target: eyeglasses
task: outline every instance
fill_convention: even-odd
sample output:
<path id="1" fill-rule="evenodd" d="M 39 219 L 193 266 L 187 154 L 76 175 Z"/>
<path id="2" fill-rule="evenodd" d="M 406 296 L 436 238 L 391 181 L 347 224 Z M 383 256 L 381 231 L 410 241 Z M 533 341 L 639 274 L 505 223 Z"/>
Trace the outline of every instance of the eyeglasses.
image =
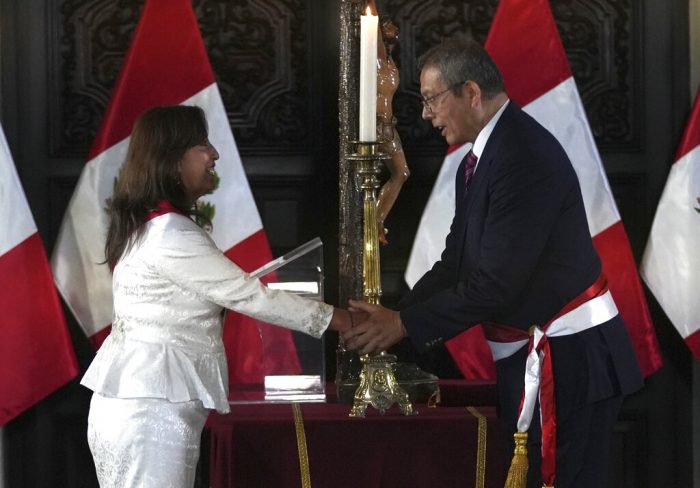
<path id="1" fill-rule="evenodd" d="M 423 107 L 428 113 L 432 113 L 433 109 L 433 106 L 439 97 L 451 90 L 452 90 L 462 85 L 465 82 L 460 82 L 452 85 L 440 92 L 427 98 L 423 97 L 421 101 Z"/>

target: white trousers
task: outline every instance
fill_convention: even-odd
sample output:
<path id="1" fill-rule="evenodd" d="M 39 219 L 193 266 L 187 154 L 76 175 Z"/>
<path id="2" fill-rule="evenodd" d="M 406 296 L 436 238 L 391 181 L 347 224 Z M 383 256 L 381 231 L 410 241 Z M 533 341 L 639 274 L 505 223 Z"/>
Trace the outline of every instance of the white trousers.
<path id="1" fill-rule="evenodd" d="M 193 488 L 197 463 L 199 458 L 201 434 L 208 412 L 198 400 L 180 403 L 172 403 L 164 399 L 150 398 L 124 399 L 106 397 L 94 392 L 91 402 L 88 420 L 88 443 L 93 456 L 100 488 Z"/>

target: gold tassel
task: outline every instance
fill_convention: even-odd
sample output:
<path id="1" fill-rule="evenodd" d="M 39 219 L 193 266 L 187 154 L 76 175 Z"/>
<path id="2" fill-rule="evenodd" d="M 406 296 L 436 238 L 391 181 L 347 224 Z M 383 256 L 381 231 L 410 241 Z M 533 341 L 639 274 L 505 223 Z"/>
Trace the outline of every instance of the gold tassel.
<path id="1" fill-rule="evenodd" d="M 528 461 L 527 454 L 527 432 L 516 432 L 514 435 L 515 444 L 514 453 L 508 473 L 504 488 L 525 488 L 527 484 Z"/>

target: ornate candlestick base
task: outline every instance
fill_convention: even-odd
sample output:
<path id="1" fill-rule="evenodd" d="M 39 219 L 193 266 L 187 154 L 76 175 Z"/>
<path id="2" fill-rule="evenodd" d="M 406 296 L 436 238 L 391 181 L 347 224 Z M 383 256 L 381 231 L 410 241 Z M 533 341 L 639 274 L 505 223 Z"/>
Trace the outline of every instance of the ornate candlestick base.
<path id="1" fill-rule="evenodd" d="M 377 199 L 376 194 L 380 184 L 378 177 L 380 161 L 390 158 L 378 150 L 378 142 L 357 142 L 357 152 L 347 156 L 347 159 L 356 163 L 356 174 L 360 178 L 359 187 L 362 191 L 363 207 L 363 296 L 368 303 L 378 304 L 382 293 L 380 275 L 380 260 L 378 230 L 376 215 Z M 372 356 L 366 355 L 361 356 L 362 368 L 360 374 L 359 385 L 354 396 L 354 403 L 349 417 L 364 417 L 366 408 L 370 403 L 382 413 L 396 402 L 404 414 L 409 415 L 416 414 L 407 394 L 397 382 L 394 372 L 397 357 L 383 352 Z"/>
<path id="2" fill-rule="evenodd" d="M 416 415 L 407 393 L 400 387 L 394 375 L 393 366 L 396 362 L 396 356 L 383 352 L 376 355 L 362 355 L 361 360 L 363 367 L 360 377 L 360 384 L 355 394 L 353 406 L 349 415 L 351 417 L 365 417 L 366 407 L 370 404 L 382 414 L 395 403 L 405 415 Z"/>

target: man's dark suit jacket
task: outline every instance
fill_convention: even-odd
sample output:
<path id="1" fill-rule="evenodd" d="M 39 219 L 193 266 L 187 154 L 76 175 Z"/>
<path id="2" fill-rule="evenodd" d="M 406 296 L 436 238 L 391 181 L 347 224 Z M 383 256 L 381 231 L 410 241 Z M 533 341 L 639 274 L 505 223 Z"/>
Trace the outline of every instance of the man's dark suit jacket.
<path id="1" fill-rule="evenodd" d="M 532 324 L 545 324 L 565 305 L 591 285 L 601 273 L 601 263 L 590 236 L 578 178 L 566 153 L 552 134 L 510 100 L 498 121 L 480 157 L 469 190 L 465 195 L 462 163 L 456 175 L 456 205 L 455 214 L 441 259 L 416 284 L 399 305 L 401 317 L 413 346 L 420 354 L 478 323 L 493 322 L 528 329 Z M 555 378 L 558 418 L 565 417 L 578 405 L 634 391 L 642 385 L 638 364 L 623 322 L 619 316 L 601 325 L 574 335 L 550 339 Z M 502 396 L 505 390 L 522 391 L 524 359 L 521 368 L 499 368 L 497 364 L 500 401 L 519 402 L 519 394 L 511 393 L 512 399 Z M 511 416 L 513 407 L 503 405 Z"/>

